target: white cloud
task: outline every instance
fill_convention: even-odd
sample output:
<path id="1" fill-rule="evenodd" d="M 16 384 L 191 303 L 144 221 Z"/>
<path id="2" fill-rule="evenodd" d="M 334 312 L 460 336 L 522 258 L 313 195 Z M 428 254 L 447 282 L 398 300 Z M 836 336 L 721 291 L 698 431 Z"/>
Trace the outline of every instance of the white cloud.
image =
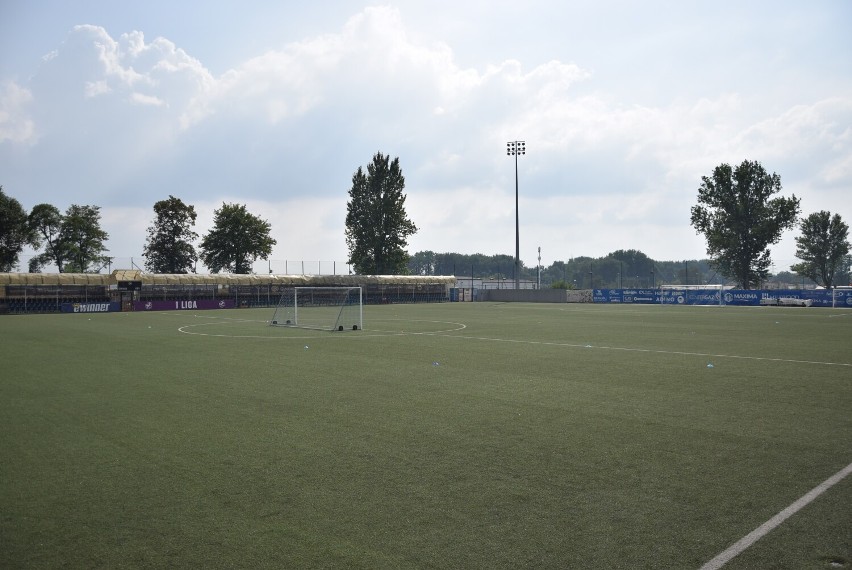
<path id="1" fill-rule="evenodd" d="M 698 96 L 677 86 L 702 79 L 707 70 L 678 59 L 678 45 L 669 45 L 672 83 L 652 85 L 666 75 L 650 58 L 639 71 L 618 66 L 637 63 L 617 36 L 602 37 L 617 57 L 596 59 L 581 50 L 572 51 L 573 37 L 542 27 L 542 38 L 524 38 L 528 44 L 541 46 L 532 57 L 473 58 L 470 50 L 489 51 L 432 35 L 419 21 L 404 20 L 399 8 L 369 7 L 345 19 L 338 29 L 268 45 L 218 76 L 170 39 L 88 25 L 76 26 L 27 83 L 6 81 L 0 93 L 0 162 L 7 191 L 66 207 L 71 202 L 100 204 L 112 225 L 110 248 L 113 255 L 139 256 L 145 229 L 126 222 L 127 211 L 148 217 L 153 203 L 171 194 L 197 206 L 201 234 L 223 200 L 248 204 L 269 219 L 279 243 L 273 257 L 344 259 L 343 222 L 350 175 L 378 150 L 399 157 L 407 180 L 409 214 L 421 230 L 411 241 L 411 250 L 512 252 L 514 247 L 514 165 L 504 152 L 506 140 L 526 139 L 528 154 L 519 160 L 523 257 L 529 265 L 537 245 L 557 259 L 565 255 L 602 255 L 613 249 L 641 249 L 656 258 L 702 257 L 704 245 L 688 224 L 700 178 L 721 163 L 755 159 L 781 175 L 786 190 L 803 196 L 803 208 L 830 209 L 852 218 L 841 187 L 852 173 L 852 86 L 833 77 L 823 85 L 812 76 L 807 93 L 781 98 L 774 89 L 742 75 Z M 683 41 L 682 33 L 654 41 Z M 653 56 L 653 41 L 638 51 Z M 655 89 L 655 98 L 633 95 Z M 762 47 L 746 59 L 759 61 Z M 471 64 L 460 65 L 460 49 Z"/>
<path id="2" fill-rule="evenodd" d="M 27 112 L 27 108 L 32 101 L 32 95 L 30 91 L 10 81 L 4 85 L 0 91 L 0 143 L 7 141 L 14 143 L 26 145 L 34 144 L 37 138 L 35 124 Z"/>
<path id="3" fill-rule="evenodd" d="M 154 106 L 158 107 L 167 106 L 166 102 L 158 97 L 135 92 L 130 95 L 130 101 L 136 104 Z"/>
<path id="4" fill-rule="evenodd" d="M 98 81 L 94 81 L 86 82 L 84 92 L 86 97 L 89 98 L 110 93 L 112 90 L 106 80 L 100 80 Z"/>

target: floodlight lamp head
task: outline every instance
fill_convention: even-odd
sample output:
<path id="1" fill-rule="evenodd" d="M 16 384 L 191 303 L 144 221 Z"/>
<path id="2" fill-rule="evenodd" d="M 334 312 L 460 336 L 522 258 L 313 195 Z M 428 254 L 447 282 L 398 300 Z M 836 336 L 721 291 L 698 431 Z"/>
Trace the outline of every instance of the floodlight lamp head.
<path id="1" fill-rule="evenodd" d="M 520 141 L 516 141 L 512 142 L 507 142 L 507 155 L 521 155 L 525 154 L 525 146 L 524 142 Z"/>

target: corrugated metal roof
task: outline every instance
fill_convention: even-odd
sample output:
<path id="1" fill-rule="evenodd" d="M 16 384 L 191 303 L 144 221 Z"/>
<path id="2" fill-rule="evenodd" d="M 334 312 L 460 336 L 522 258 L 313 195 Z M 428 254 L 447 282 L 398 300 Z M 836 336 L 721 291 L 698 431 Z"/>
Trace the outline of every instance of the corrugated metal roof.
<path id="1" fill-rule="evenodd" d="M 330 285 L 401 284 L 433 284 L 437 283 L 452 284 L 456 281 L 454 276 L 425 276 L 403 275 L 384 276 L 380 275 L 307 275 L 251 274 L 247 275 L 222 273 L 218 274 L 156 274 L 144 273 L 138 270 L 116 270 L 109 274 L 65 273 L 0 273 L 0 285 L 115 285 L 119 281 L 142 281 L 144 285 L 267 285 L 315 286 Z"/>

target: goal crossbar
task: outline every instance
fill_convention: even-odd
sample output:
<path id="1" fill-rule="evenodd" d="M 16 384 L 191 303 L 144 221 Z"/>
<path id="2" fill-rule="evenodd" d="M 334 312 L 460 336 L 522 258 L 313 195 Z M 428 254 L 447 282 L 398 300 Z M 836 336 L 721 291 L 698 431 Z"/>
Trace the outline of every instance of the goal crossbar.
<path id="1" fill-rule="evenodd" d="M 707 284 L 703 285 L 659 285 L 659 296 L 660 304 L 678 304 L 701 305 L 707 306 L 712 305 L 717 305 L 721 306 L 725 304 L 724 297 L 725 286 L 718 284 Z"/>

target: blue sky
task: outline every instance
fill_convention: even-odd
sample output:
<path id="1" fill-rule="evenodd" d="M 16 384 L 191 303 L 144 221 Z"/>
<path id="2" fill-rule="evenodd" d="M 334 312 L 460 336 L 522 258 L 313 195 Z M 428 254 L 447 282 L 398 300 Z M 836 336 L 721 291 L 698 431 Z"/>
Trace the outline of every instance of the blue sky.
<path id="1" fill-rule="evenodd" d="M 508 140 L 526 140 L 528 153 L 519 160 L 521 259 L 534 266 L 539 246 L 544 264 L 581 255 L 600 256 L 616 249 L 638 249 L 659 260 L 704 258 L 704 240 L 688 225 L 701 177 L 720 164 L 756 160 L 781 176 L 785 194 L 801 197 L 803 215 L 825 209 L 852 220 L 852 39 L 852 2 L 763 2 L 412 2 L 125 2 L 0 0 L 0 185 L 27 208 L 46 201 L 64 209 L 72 203 L 98 205 L 117 267 L 139 263 L 154 202 L 175 194 L 200 212 L 196 231 L 203 236 L 222 202 L 239 202 L 271 223 L 277 243 L 271 258 L 273 271 L 284 272 L 284 260 L 346 261 L 343 228 L 347 195 L 352 173 L 378 151 L 399 157 L 406 178 L 407 210 L 420 231 L 410 239 L 409 249 L 493 254 L 514 252 L 514 161 L 504 154 Z M 794 230 L 772 249 L 776 271 L 794 264 Z"/>

